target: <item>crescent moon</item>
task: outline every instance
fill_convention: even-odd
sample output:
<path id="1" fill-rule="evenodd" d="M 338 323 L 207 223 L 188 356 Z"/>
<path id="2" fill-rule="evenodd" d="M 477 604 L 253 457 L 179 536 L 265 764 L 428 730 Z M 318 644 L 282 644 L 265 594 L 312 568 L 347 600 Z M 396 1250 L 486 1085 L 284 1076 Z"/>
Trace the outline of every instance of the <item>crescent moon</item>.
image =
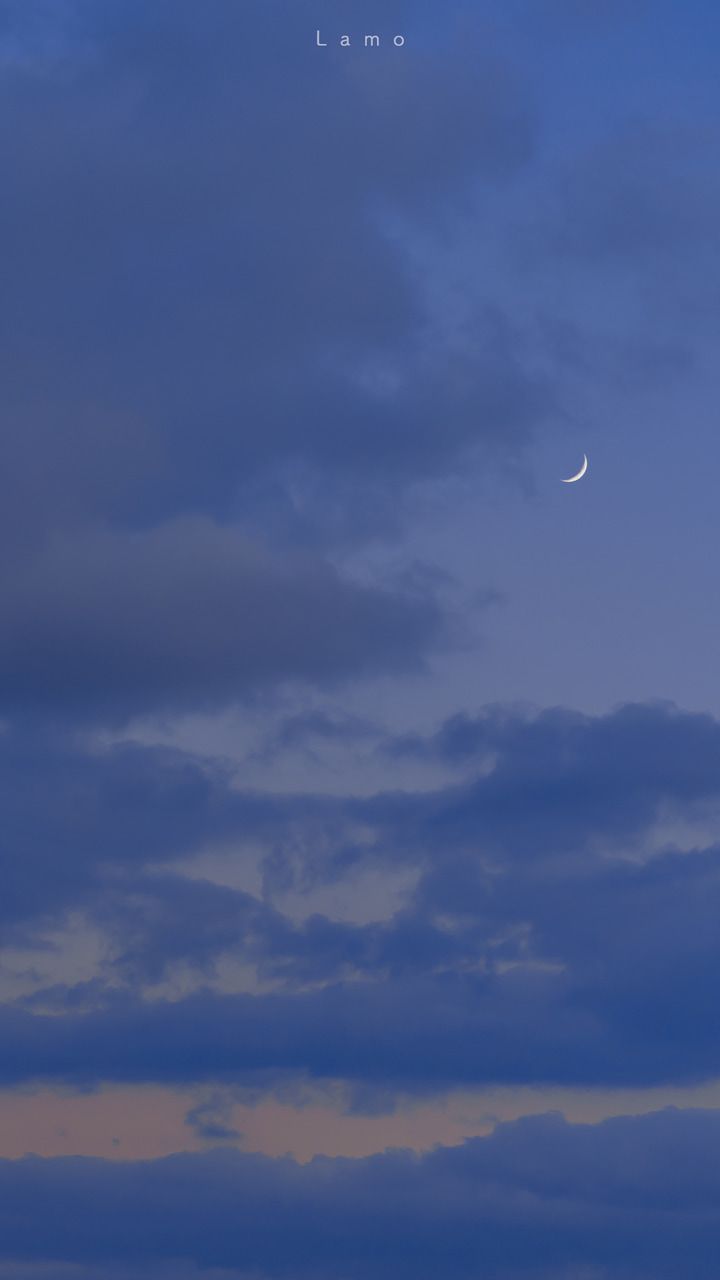
<path id="1" fill-rule="evenodd" d="M 568 484 L 576 482 L 584 476 L 588 468 L 588 460 L 587 455 L 583 454 L 583 463 L 579 471 L 571 477 L 562 479 L 562 482 Z"/>

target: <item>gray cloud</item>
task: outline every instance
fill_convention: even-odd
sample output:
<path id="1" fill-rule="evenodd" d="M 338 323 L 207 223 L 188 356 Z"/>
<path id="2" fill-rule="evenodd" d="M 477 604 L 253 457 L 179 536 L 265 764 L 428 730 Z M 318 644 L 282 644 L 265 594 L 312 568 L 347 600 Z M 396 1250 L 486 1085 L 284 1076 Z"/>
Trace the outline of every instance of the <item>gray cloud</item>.
<path id="1" fill-rule="evenodd" d="M 394 749 L 426 752 L 478 768 L 478 775 L 432 792 L 392 793 L 363 798 L 245 794 L 222 766 L 172 752 L 128 747 L 88 754 L 68 743 L 11 734 L 4 739 L 5 827 L 3 914 L 7 935 L 28 943 L 78 909 L 103 933 L 109 956 L 94 985 L 45 991 L 2 1011 L 6 1052 L 0 1073 L 7 1084 L 38 1077 L 75 1082 L 118 1080 L 240 1080 L 261 1071 L 269 1083 L 289 1075 L 346 1079 L 374 1090 L 434 1091 L 460 1081 L 660 1084 L 712 1077 L 718 1050 L 712 976 L 720 960 L 716 924 L 720 891 L 718 848 L 711 840 L 681 850 L 657 839 L 663 823 L 697 824 L 699 834 L 715 825 L 720 801 L 720 732 L 717 721 L 664 706 L 630 706 L 599 718 L 557 710 L 529 717 L 495 708 L 477 717 L 452 721 L 428 741 L 394 742 Z M 391 874 L 401 867 L 415 871 L 416 886 L 390 918 L 358 925 L 307 910 L 298 920 L 275 904 L 328 884 L 351 886 L 359 869 Z M 161 865 L 232 841 L 265 857 L 264 897 L 184 876 Z M 267 996 L 203 992 L 225 957 L 234 957 L 263 983 Z M 143 1003 L 143 991 L 179 968 L 194 976 L 194 995 L 174 1003 Z"/>
<path id="2" fill-rule="evenodd" d="M 438 228 L 485 184 L 501 186 L 526 164 L 533 147 L 533 124 L 518 85 L 500 56 L 472 53 L 456 34 L 453 70 L 429 43 L 392 66 L 384 49 L 371 72 L 330 55 L 320 67 L 311 41 L 318 15 L 304 2 L 287 13 L 271 3 L 246 18 L 230 0 L 218 0 L 206 25 L 193 3 L 111 3 L 102 7 L 74 0 L 29 14 L 20 6 L 5 8 L 0 109 L 13 128 L 0 136 L 0 165 L 7 178 L 0 227 L 5 265 L 0 345 L 6 439 L 0 476 L 0 588 L 4 617 L 0 703 L 8 713 L 80 714 L 115 720 L 140 712 L 218 705 L 291 679 L 316 683 L 416 666 L 437 634 L 440 609 L 417 591 L 398 597 L 347 583 L 323 562 L 292 548 L 333 545 L 399 528 L 407 485 L 454 469 L 467 453 L 514 459 L 554 400 L 547 378 L 529 365 L 521 336 L 501 305 L 480 303 L 464 332 L 452 335 L 397 223 Z M 400 3 L 393 19 L 417 21 L 416 6 Z"/>
<path id="3" fill-rule="evenodd" d="M 134 536 L 100 531 L 72 540 L 57 540 L 28 558 L 5 559 L 0 578 L 5 623 L 0 641 L 0 702 L 7 711 L 61 710 L 122 719 L 138 711 L 212 705 L 232 701 L 292 679 L 325 684 L 352 675 L 417 667 L 427 646 L 441 637 L 441 613 L 430 597 L 392 592 L 351 583 L 320 557 L 298 551 L 280 556 L 229 530 L 205 521 L 183 521 Z"/>
<path id="4" fill-rule="evenodd" d="M 235 1141 L 243 1135 L 231 1125 L 232 1115 L 233 1097 L 231 1093 L 215 1090 L 206 1098 L 188 1111 L 184 1120 L 203 1140 L 214 1144 L 226 1141 Z"/>
<path id="5" fill-rule="evenodd" d="M 390 223 L 393 212 L 431 223 L 481 182 L 500 183 L 528 160 L 533 130 L 518 86 L 503 67 L 457 42 L 453 68 L 429 47 L 391 66 L 384 51 L 373 73 L 330 57 L 319 67 L 311 41 L 318 15 L 304 3 L 279 16 L 273 3 L 254 13 L 251 26 L 233 3 L 216 0 L 213 24 L 202 25 L 192 3 L 90 5 L 77 0 L 30 24 L 14 9 L 15 44 L 29 51 L 5 70 L 2 109 L 15 128 L 0 144 L 0 162 L 9 180 L 0 225 L 7 267 L 0 330 L 9 445 L 2 477 L 4 526 L 63 527 L 97 517 L 135 523 L 185 513 L 234 514 L 251 480 L 273 472 L 282 489 L 288 465 L 327 477 L 312 489 L 314 507 L 359 522 L 390 507 L 389 487 L 452 465 L 460 452 L 484 442 L 513 452 L 548 405 L 548 391 L 527 367 L 502 311 L 479 312 L 476 331 L 447 346 L 437 331 L 421 283 Z M 416 6 L 400 4 L 395 17 L 417 20 Z M 357 498 L 358 483 L 383 499 Z"/>
<path id="6" fill-rule="evenodd" d="M 225 1277 L 291 1277 L 296 1280 L 342 1275 L 354 1280 L 368 1275 L 427 1280 L 441 1272 L 454 1280 L 470 1280 L 481 1272 L 491 1280 L 651 1280 L 714 1279 L 720 1232 L 716 1151 L 719 1120 L 715 1113 L 669 1111 L 643 1117 L 611 1120 L 596 1126 L 567 1125 L 560 1116 L 545 1116 L 499 1126 L 491 1136 L 421 1155 L 399 1151 L 358 1160 L 316 1158 L 309 1165 L 218 1151 L 202 1156 L 181 1155 L 154 1162 L 112 1164 L 93 1159 L 0 1161 L 0 1216 L 4 1254 L 22 1264 L 72 1266 L 71 1280 L 84 1280 L 86 1266 L 118 1268 L 123 1280 L 159 1280 L 177 1259 L 180 1276 Z M 39 1234 L 34 1224 L 37 1204 L 54 1205 Z"/>

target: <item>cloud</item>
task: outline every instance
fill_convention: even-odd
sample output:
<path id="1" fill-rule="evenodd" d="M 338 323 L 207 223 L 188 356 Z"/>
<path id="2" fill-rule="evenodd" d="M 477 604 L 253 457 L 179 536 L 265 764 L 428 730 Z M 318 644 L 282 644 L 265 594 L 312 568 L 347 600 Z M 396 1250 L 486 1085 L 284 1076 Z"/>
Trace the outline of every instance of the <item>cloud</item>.
<path id="1" fill-rule="evenodd" d="M 384 591 L 350 581 L 325 562 L 322 551 L 399 529 L 407 486 L 454 470 L 465 455 L 515 459 L 554 400 L 548 380 L 527 361 L 522 338 L 501 305 L 480 305 L 467 330 L 453 334 L 414 261 L 403 225 L 439 226 L 481 186 L 501 186 L 526 164 L 533 147 L 533 125 L 518 85 L 499 54 L 471 53 L 452 20 L 453 64 L 426 39 L 401 65 L 381 52 L 372 70 L 329 56 L 320 67 L 312 40 L 318 16 L 304 0 L 280 21 L 275 3 L 241 14 L 231 0 L 218 0 L 208 25 L 194 4 L 70 3 L 26 13 L 20 5 L 5 10 L 2 34 L 5 61 L 0 104 L 17 126 L 0 141 L 0 164 L 8 180 L 0 227 L 7 266 L 0 327 L 7 444 L 0 476 L 0 592 L 4 618 L 1 699 L 8 714 L 82 715 L 112 723 L 142 713 L 224 705 L 293 680 L 316 684 L 416 667 L 438 636 L 442 609 L 430 590 Z M 417 22 L 416 5 L 400 3 L 394 19 Z"/>
<path id="2" fill-rule="evenodd" d="M 260 1073 L 269 1088 L 287 1077 L 345 1080 L 368 1095 L 404 1091 L 432 1093 L 458 1083 L 544 1083 L 586 1085 L 690 1083 L 715 1075 L 718 1049 L 712 976 L 720 960 L 716 923 L 720 902 L 720 853 L 711 837 L 720 801 L 720 728 L 713 718 L 658 705 L 627 707 L 597 718 L 559 710 L 528 716 L 495 708 L 461 724 L 454 720 L 421 747 L 478 772 L 440 790 L 352 798 L 244 794 L 222 765 L 156 749 L 128 747 L 99 752 L 11 734 L 4 740 L 6 785 L 3 913 L 8 936 L 31 948 L 78 910 L 103 938 L 106 954 L 89 985 L 38 991 L 0 1012 L 6 1052 L 0 1074 L 7 1085 L 40 1078 L 83 1084 L 107 1080 L 244 1081 Z M 416 879 L 395 913 L 359 924 L 314 908 L 312 894 L 329 883 L 351 888 L 360 869 L 391 876 L 404 866 Z M 237 865 L 265 873 L 263 895 L 181 873 L 183 860 L 216 847 L 237 847 Z M 180 974 L 184 998 L 147 1000 L 152 987 Z M 240 988 L 221 975 L 229 959 L 247 976 Z M 662 836 L 667 823 L 687 832 L 684 848 Z"/>
<path id="3" fill-rule="evenodd" d="M 110 3 L 101 8 L 76 0 L 27 19 L 16 7 L 6 21 L 7 37 L 22 53 L 6 68 L 1 101 L 17 127 L 0 145 L 0 161 L 8 179 L 1 228 L 7 267 L 0 330 L 9 443 L 1 480 L 3 527 L 15 537 L 107 519 L 136 527 L 198 513 L 214 518 L 269 517 L 264 496 L 273 495 L 296 528 L 329 522 L 333 537 L 388 521 L 406 482 L 450 469 L 467 449 L 486 446 L 514 455 L 550 403 L 548 387 L 529 366 L 501 308 L 479 310 L 473 333 L 443 340 L 424 286 L 392 217 L 433 224 L 482 183 L 500 184 L 527 162 L 534 131 L 519 88 L 503 63 L 455 36 L 452 60 L 426 40 L 400 65 L 382 51 L 372 70 L 330 56 L 320 65 L 312 45 L 318 13 L 304 1 L 289 12 L 273 3 L 242 14 L 230 0 L 217 0 L 208 25 L 193 4 Z M 417 23 L 416 5 L 400 4 L 394 18 Z"/>
<path id="4" fill-rule="evenodd" d="M 186 1124 L 195 1129 L 199 1137 L 205 1141 L 214 1143 L 237 1140 L 243 1135 L 231 1125 L 233 1101 L 233 1097 L 226 1092 L 214 1091 L 205 1099 L 187 1112 L 185 1118 Z"/>
<path id="5" fill-rule="evenodd" d="M 4 1254 L 21 1264 L 54 1262 L 79 1267 L 125 1267 L 132 1280 L 157 1280 L 176 1259 L 182 1275 L 215 1276 L 214 1267 L 229 1279 L 344 1276 L 351 1280 L 368 1275 L 426 1280 L 439 1274 L 461 1280 L 482 1274 L 496 1280 L 563 1278 L 567 1280 L 680 1280 L 690 1273 L 699 1280 L 713 1280 L 719 1239 L 717 1149 L 719 1120 L 716 1113 L 667 1111 L 643 1117 L 614 1119 L 595 1126 L 568 1125 L 557 1114 L 501 1125 L 489 1136 L 421 1155 L 396 1150 L 361 1160 L 317 1158 L 307 1165 L 226 1151 L 177 1156 L 146 1163 L 69 1159 L 0 1161 L 0 1218 Z M 39 1234 L 35 1221 L 36 1205 L 52 1205 Z"/>
<path id="6" fill-rule="evenodd" d="M 361 717 L 340 712 L 315 709 L 300 712 L 283 718 L 274 730 L 265 751 L 268 756 L 299 747 L 312 751 L 307 744 L 316 741 L 344 744 L 376 738 L 382 735 L 382 726 Z"/>
<path id="7" fill-rule="evenodd" d="M 15 557 L 0 567 L 0 586 L 5 622 L 0 643 L 0 698 L 7 712 L 63 712 L 120 721 L 140 711 L 205 707 L 236 701 L 290 680 L 326 685 L 347 676 L 417 668 L 428 647 L 439 641 L 443 629 L 440 611 L 430 596 L 395 592 L 351 582 L 320 557 L 300 551 L 278 555 L 228 529 L 201 520 L 177 522 L 143 534 L 125 535 L 101 531 L 75 539 L 56 541 L 26 558 Z"/>
<path id="8" fill-rule="evenodd" d="M 698 816 L 704 805 L 716 801 L 720 784 L 720 736 L 717 722 L 711 715 L 684 712 L 667 703 L 627 704 L 605 715 L 589 716 L 560 707 L 533 714 L 512 708 L 490 707 L 476 717 L 460 714 L 449 719 L 436 734 L 426 739 L 416 735 L 401 736 L 384 744 L 387 753 L 433 759 L 465 768 L 468 780 L 433 794 L 416 804 L 408 797 L 377 798 L 379 821 L 389 824 L 413 822 L 413 810 L 427 834 L 443 828 L 443 847 L 483 846 L 489 853 L 496 844 L 500 856 L 530 857 L 536 863 L 539 855 L 588 853 L 601 845 L 627 853 L 663 817 L 681 813 Z M 414 836 L 425 843 L 421 829 Z"/>
<path id="9" fill-rule="evenodd" d="M 303 991 L 260 995 L 222 995 L 204 989 L 182 999 L 149 1001 L 109 990 L 101 1008 L 79 1014 L 57 1002 L 50 1012 L 30 1012 L 18 1005 L 4 1005 L 0 1017 L 5 1050 L 0 1078 L 8 1086 L 35 1080 L 86 1086 L 105 1082 L 256 1083 L 269 1092 L 289 1077 L 362 1083 L 388 1096 L 388 1090 L 428 1095 L 471 1084 L 559 1084 L 601 1087 L 695 1083 L 716 1077 L 720 1042 L 712 1020 L 713 990 L 706 970 L 693 972 L 681 951 L 677 972 L 642 973 L 627 992 L 604 956 L 598 957 L 593 983 L 581 968 L 564 979 L 534 966 L 516 966 L 508 974 L 403 974 L 380 981 L 348 981 Z M 717 948 L 707 947 L 701 960 L 717 962 Z"/>
<path id="10" fill-rule="evenodd" d="M 71 906 L 83 907 L 88 892 L 106 868 L 124 866 L 126 871 L 191 852 L 203 841 L 236 829 L 246 802 L 230 794 L 227 772 L 174 752 L 129 745 L 96 752 L 64 738 L 60 742 L 32 734 L 0 734 L 0 781 L 5 819 L 1 857 L 4 889 L 2 911 L 6 930 L 33 919 L 59 920 Z"/>

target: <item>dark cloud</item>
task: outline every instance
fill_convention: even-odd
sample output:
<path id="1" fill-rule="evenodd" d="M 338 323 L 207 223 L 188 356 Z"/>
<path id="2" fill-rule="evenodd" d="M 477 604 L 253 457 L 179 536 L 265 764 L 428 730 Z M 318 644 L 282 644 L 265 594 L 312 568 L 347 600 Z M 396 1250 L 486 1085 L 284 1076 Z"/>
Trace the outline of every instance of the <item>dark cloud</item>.
<path id="1" fill-rule="evenodd" d="M 313 42 L 318 16 L 309 5 L 267 5 L 249 15 L 225 0 L 213 4 L 213 21 L 200 21 L 193 3 L 93 5 L 77 0 L 29 24 L 15 8 L 6 17 L 7 39 L 26 52 L 5 68 L 0 159 L 8 183 L 1 224 L 6 268 L 1 326 L 8 446 L 3 473 L 3 523 L 46 528 L 97 518 L 147 523 L 182 514 L 233 514 L 250 478 L 297 463 L 335 475 L 334 484 L 312 489 L 313 502 L 332 506 L 341 483 L 346 506 L 355 486 L 397 484 L 451 465 L 461 451 L 487 440 L 513 451 L 548 404 L 547 391 L 524 365 L 510 326 L 498 311 L 478 314 L 477 331 L 448 347 L 433 330 L 422 283 L 390 226 L 393 213 L 427 223 L 483 181 L 498 182 L 527 161 L 532 131 L 519 89 L 496 59 L 458 39 L 451 62 L 427 40 L 401 63 L 384 49 L 372 69 L 331 55 L 320 65 Z M 418 22 L 417 6 L 400 4 L 395 17 Z M 368 501 L 355 499 L 356 518 Z"/>
<path id="2" fill-rule="evenodd" d="M 367 1086 L 387 1099 L 389 1090 L 429 1095 L 463 1084 L 555 1084 L 606 1087 L 695 1083 L 716 1077 L 720 1041 L 713 1017 L 715 991 L 706 966 L 717 963 L 717 948 L 708 945 L 665 956 L 665 968 L 633 974 L 630 984 L 621 984 L 613 960 L 634 958 L 625 938 L 614 952 L 574 966 L 565 978 L 540 966 L 510 961 L 509 973 L 483 972 L 482 958 L 475 961 L 475 972 L 444 970 L 428 975 L 374 973 L 374 979 L 322 985 L 318 989 L 266 995 L 222 996 L 204 990 L 178 1001 L 140 1000 L 120 992 L 104 997 L 106 1007 L 78 1014 L 56 1002 L 47 1012 L 32 1012 L 17 1005 L 3 1006 L 0 1022 L 5 1048 L 0 1078 L 7 1087 L 35 1079 L 84 1087 L 104 1082 L 259 1082 L 269 1092 L 289 1077 L 339 1080 Z"/>
<path id="3" fill-rule="evenodd" d="M 298 851 L 306 842 L 319 856 L 328 845 L 338 848 L 347 824 L 341 801 L 309 795 L 290 797 L 239 790 L 234 784 L 235 768 L 222 761 L 205 759 L 167 748 L 147 747 L 131 742 L 101 749 L 63 735 L 8 730 L 0 735 L 0 799 L 3 815 L 0 861 L 3 885 L 0 913 L 5 934 L 21 935 L 25 926 L 60 922 L 71 907 L 103 912 L 102 902 L 125 886 L 153 898 L 153 880 L 142 874 L 151 866 L 157 872 L 164 864 L 234 840 L 239 854 L 247 840 L 269 849 L 280 841 Z M 175 878 L 175 908 L 182 917 L 181 902 L 188 902 L 189 882 Z M 205 885 L 205 900 L 220 908 L 220 896 L 214 885 Z M 157 877 L 155 893 L 171 894 L 171 883 L 163 886 Z M 198 907 L 202 889 L 195 890 Z"/>
<path id="4" fill-rule="evenodd" d="M 4 817 L 2 846 L 3 920 L 5 930 L 17 929 L 29 920 L 59 919 L 72 906 L 82 907 L 90 888 L 109 866 L 135 868 L 193 851 L 204 839 L 237 829 L 226 775 L 218 765 L 211 769 L 178 753 L 144 749 L 135 745 L 90 753 L 75 745 L 13 734 L 0 736 L 2 801 Z"/>
<path id="5" fill-rule="evenodd" d="M 427 649 L 442 633 L 441 612 L 431 597 L 400 593 L 350 582 L 324 560 L 307 553 L 275 554 L 232 531 L 203 521 L 173 523 L 154 531 L 124 537 L 97 531 L 80 539 L 58 541 L 26 558 L 16 558 L 0 567 L 0 595 L 3 600 L 5 624 L 0 642 L 0 704 L 6 712 L 61 711 L 121 720 L 139 711 L 218 705 L 267 690 L 282 681 L 332 682 L 346 676 L 417 667 Z"/>
<path id="6" fill-rule="evenodd" d="M 533 715 L 503 707 L 491 708 L 476 718 L 462 713 L 449 719 L 434 737 L 402 736 L 385 744 L 386 752 L 465 766 L 470 780 L 422 799 L 415 809 L 425 831 L 412 831 L 415 848 L 442 830 L 442 847 L 497 849 L 502 856 L 575 855 L 602 846 L 627 853 L 659 819 L 680 813 L 698 818 L 706 804 L 717 800 L 720 783 L 720 737 L 716 720 L 710 715 L 682 712 L 668 703 L 625 705 L 606 715 L 590 716 L 556 707 Z M 413 799 L 406 797 L 378 797 L 378 821 L 406 829 L 413 820 Z"/>
<path id="7" fill-rule="evenodd" d="M 717 1160 L 718 1120 L 716 1113 L 667 1111 L 644 1117 L 612 1120 L 596 1126 L 569 1125 L 552 1115 L 499 1126 L 491 1136 L 421 1155 L 398 1151 L 359 1160 L 317 1158 L 307 1165 L 226 1151 L 140 1163 L 74 1159 L 3 1161 L 0 1165 L 2 1252 L 20 1264 L 71 1264 L 70 1280 L 84 1280 L 86 1267 L 126 1269 L 131 1280 L 159 1280 L 177 1260 L 180 1276 L 226 1277 L 358 1278 L 368 1275 L 426 1280 L 438 1275 L 467 1280 L 481 1274 L 491 1280 L 685 1280 L 714 1280 L 720 1237 Z M 38 1203 L 51 1206 L 40 1235 L 33 1222 Z"/>
<path id="8" fill-rule="evenodd" d="M 260 1071 L 271 1081 L 291 1075 L 346 1079 L 358 1088 L 431 1091 L 461 1082 L 553 1082 L 600 1085 L 690 1082 L 714 1076 L 718 1052 L 713 975 L 720 960 L 716 921 L 720 903 L 720 853 L 703 832 L 714 827 L 720 798 L 720 728 L 713 718 L 659 706 L 627 706 L 600 718 L 557 710 L 529 717 L 498 709 L 450 723 L 429 740 L 398 745 L 475 768 L 471 777 L 435 792 L 384 793 L 370 798 L 246 795 L 222 766 L 159 750 L 128 747 L 88 754 L 67 745 L 7 736 L 3 915 L 9 937 L 28 942 L 78 909 L 100 930 L 109 951 L 99 975 L 114 984 L 49 989 L 2 1011 L 5 1054 L 0 1073 L 7 1084 L 40 1077 L 76 1082 L 113 1080 L 241 1080 Z M 417 878 L 402 907 L 387 919 L 355 924 L 313 912 L 294 919 L 279 904 L 333 882 L 350 887 L 359 871 L 393 872 L 402 866 Z M 182 875 L 165 865 L 214 846 L 234 844 L 265 859 L 264 896 Z M 143 1001 L 142 991 L 180 970 L 213 987 L 172 1003 Z M 217 988 L 220 961 L 228 956 L 255 975 L 266 994 L 222 994 Z M 698 827 L 697 847 L 677 849 L 657 837 L 667 822 Z"/>
<path id="9" fill-rule="evenodd" d="M 439 611 L 428 589 L 388 594 L 351 583 L 319 559 L 299 557 L 292 547 L 375 535 L 398 521 L 408 483 L 452 470 L 468 451 L 514 458 L 553 399 L 546 378 L 527 364 L 520 334 L 501 306 L 481 304 L 467 330 L 451 337 L 397 226 L 438 226 L 485 184 L 501 184 L 525 164 L 532 149 L 532 126 L 520 92 L 501 57 L 452 33 L 453 65 L 426 39 L 416 6 L 400 3 L 394 19 L 419 23 L 418 46 L 402 61 L 384 48 L 373 64 L 317 56 L 314 8 L 268 3 L 249 16 L 230 0 L 216 0 L 210 22 L 188 1 L 97 5 L 73 0 L 60 6 L 4 6 L 0 31 L 4 60 L 0 96 L 0 162 L 7 192 L 0 215 L 4 268 L 0 339 L 5 431 L 0 483 L 0 591 L 4 620 L 0 704 L 9 712 L 92 713 L 97 719 L 223 703 L 289 679 L 317 683 L 415 665 L 436 632 Z"/>

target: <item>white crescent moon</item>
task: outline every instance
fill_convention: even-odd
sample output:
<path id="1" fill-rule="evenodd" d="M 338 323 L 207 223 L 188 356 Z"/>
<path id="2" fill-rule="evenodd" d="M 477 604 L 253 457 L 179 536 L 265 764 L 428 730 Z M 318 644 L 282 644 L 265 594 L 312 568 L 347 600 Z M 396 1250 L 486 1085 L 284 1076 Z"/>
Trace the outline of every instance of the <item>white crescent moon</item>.
<path id="1" fill-rule="evenodd" d="M 562 479 L 562 482 L 567 484 L 576 482 L 584 476 L 588 468 L 588 462 L 587 455 L 583 454 L 583 463 L 579 471 L 571 477 Z"/>

